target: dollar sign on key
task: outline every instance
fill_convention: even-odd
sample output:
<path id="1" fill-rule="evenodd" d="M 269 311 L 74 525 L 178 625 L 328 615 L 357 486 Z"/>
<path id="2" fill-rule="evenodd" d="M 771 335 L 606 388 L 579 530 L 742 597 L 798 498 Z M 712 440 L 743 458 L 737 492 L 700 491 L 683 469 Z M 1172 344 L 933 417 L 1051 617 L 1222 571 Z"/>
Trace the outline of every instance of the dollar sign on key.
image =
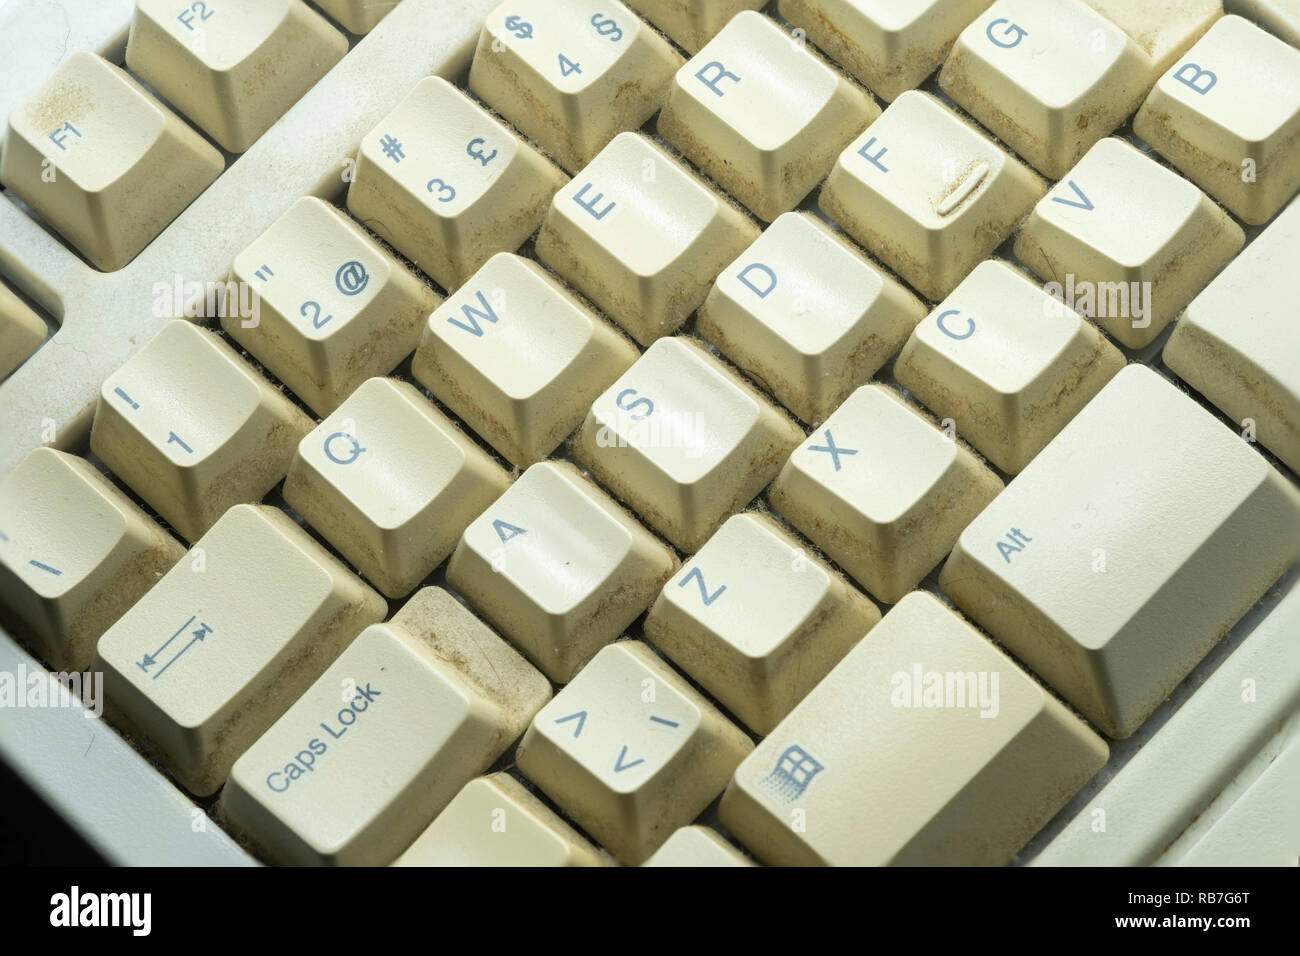
<path id="1" fill-rule="evenodd" d="M 506 29 L 513 33 L 517 37 L 521 39 L 526 39 L 531 37 L 533 33 L 533 26 L 518 15 L 510 15 L 505 20 Z"/>
<path id="2" fill-rule="evenodd" d="M 592 15 L 591 22 L 600 36 L 609 36 L 612 42 L 617 42 L 621 40 L 623 36 L 623 32 L 614 19 L 607 17 L 601 13 L 597 13 Z"/>

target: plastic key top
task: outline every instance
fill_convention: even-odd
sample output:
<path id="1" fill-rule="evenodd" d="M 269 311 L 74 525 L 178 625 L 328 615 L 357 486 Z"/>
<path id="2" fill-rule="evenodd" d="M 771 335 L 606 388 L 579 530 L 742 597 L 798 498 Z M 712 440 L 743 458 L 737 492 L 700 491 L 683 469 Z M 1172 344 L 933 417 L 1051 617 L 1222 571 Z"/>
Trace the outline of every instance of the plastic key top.
<path id="1" fill-rule="evenodd" d="M 641 127 L 659 107 L 673 74 L 684 60 L 664 39 L 617 0 L 508 0 L 487 16 L 469 73 L 469 88 L 550 155 L 571 174 L 589 163 L 616 134 Z"/>
<path id="2" fill-rule="evenodd" d="M 1060 178 L 1098 141 L 1119 126 L 1136 110 L 1155 78 L 1154 64 L 1124 32 L 1081 0 L 998 0 L 960 35 L 938 79 L 944 92 L 1050 179 Z"/>
<path id="3" fill-rule="evenodd" d="M 879 610 L 838 572 L 807 552 L 806 546 L 765 517 L 749 513 L 732 516 L 676 574 L 653 605 L 643 625 L 646 637 L 757 734 L 769 732 L 880 618 Z"/>
<path id="4" fill-rule="evenodd" d="M 747 505 L 778 472 L 782 460 L 804 436 L 798 425 L 691 340 L 677 337 L 658 341 L 594 403 L 574 442 L 574 456 L 606 487 L 631 506 L 653 528 L 684 551 L 696 551 L 729 515 Z"/>
<path id="5" fill-rule="evenodd" d="M 125 55 L 129 68 L 230 152 L 244 152 L 348 51 L 347 39 L 302 0 L 217 0 L 189 4 L 175 0 L 138 0 Z"/>
<path id="6" fill-rule="evenodd" d="M 1158 81 L 1135 120 L 1133 130 L 1193 181 L 1249 224 L 1263 224 L 1272 218 L 1300 188 L 1300 51 L 1239 17 L 1223 17 Z"/>
<path id="7" fill-rule="evenodd" d="M 0 382 L 37 350 L 46 339 L 47 329 L 44 321 L 4 283 L 0 281 Z"/>
<path id="8" fill-rule="evenodd" d="M 951 418 L 960 434 L 1004 471 L 1013 474 L 1021 470 L 1125 364 L 1124 356 L 1092 325 L 1006 263 L 990 260 L 980 264 L 913 334 L 895 364 L 895 374 L 900 384 L 941 418 Z"/>
<path id="9" fill-rule="evenodd" d="M 883 603 L 893 603 L 915 587 L 950 550 L 964 527 L 1002 490 L 1001 481 L 965 448 L 908 406 L 894 390 L 881 384 L 862 386 L 792 454 L 767 494 L 772 506 Z"/>
<path id="10" fill-rule="evenodd" d="M 644 346 L 675 331 L 706 297 L 710 285 L 722 268 L 759 236 L 759 230 L 731 201 L 705 184 L 645 137 L 632 132 L 618 135 L 575 179 L 557 193 L 535 243 L 538 257 L 590 299 Z"/>
<path id="11" fill-rule="evenodd" d="M 418 592 L 389 623 L 372 625 L 359 635 L 300 698 L 236 761 L 222 795 L 222 815 L 275 862 L 290 864 L 379 865 L 390 863 L 474 775 L 486 769 L 522 732 L 550 695 L 550 683 L 515 651 L 444 590 L 431 587 Z"/>
<path id="12" fill-rule="evenodd" d="M 674 554 L 568 462 L 542 462 L 529 467 L 511 488 L 466 529 L 446 570 L 449 584 L 556 682 L 565 683 L 604 645 L 617 638 L 652 601 L 679 563 Z"/>
<path id="13" fill-rule="evenodd" d="M 1228 13 L 1248 18 L 1294 46 L 1300 48 L 1300 0 L 1225 0 L 1224 5 Z"/>
<path id="14" fill-rule="evenodd" d="M 765 0 L 628 0 L 627 5 L 638 12 L 688 52 L 694 54 L 742 10 L 756 10 L 764 6 Z"/>
<path id="15" fill-rule="evenodd" d="M 1202 191 L 1120 139 L 1108 138 L 1097 143 L 1071 172 L 1038 203 L 1015 241 L 1015 257 L 1047 283 L 1044 289 L 1098 324 L 1123 345 L 1134 350 L 1150 344 L 1245 243 L 1243 230 Z"/>
<path id="16" fill-rule="evenodd" d="M 1300 362 L 1300 323 L 1296 323 L 1289 267 L 1300 244 L 1300 200 L 1294 200 L 1278 218 L 1192 302 L 1178 322 L 1164 350 L 1163 359 L 1176 374 L 1244 427 L 1253 427 L 1259 440 L 1300 476 Z"/>
<path id="17" fill-rule="evenodd" d="M 1129 366 L 1119 373 L 964 532 L 939 578 L 943 592 L 1112 738 L 1130 736 L 1192 668 L 1300 554 L 1300 493 L 1251 447 L 1175 387 L 1145 367 Z"/>
<path id="18" fill-rule="evenodd" d="M 229 510 L 172 570 L 101 637 L 94 667 L 103 670 L 109 717 L 129 732 L 188 790 L 202 797 L 218 790 L 238 757 L 322 674 L 357 633 L 384 617 L 387 604 L 279 509 L 239 504 Z"/>
<path id="19" fill-rule="evenodd" d="M 1036 174 L 930 95 L 910 90 L 899 96 L 871 126 L 842 152 L 820 193 L 819 208 L 926 297 L 937 301 L 947 295 L 976 264 L 989 256 L 1010 234 L 1046 190 Z"/>
<path id="20" fill-rule="evenodd" d="M 810 214 L 787 212 L 770 225 L 756 241 L 721 273 L 697 315 L 698 332 L 806 423 L 821 422 L 856 388 L 863 384 L 897 352 L 925 313 L 925 307 L 911 292 Z"/>
<path id="21" fill-rule="evenodd" d="M 362 142 L 346 202 L 350 212 L 448 290 L 457 287 L 497 252 L 515 250 L 536 230 L 555 192 L 568 178 L 539 153 L 447 81 L 433 76 L 421 81 Z"/>
<path id="22" fill-rule="evenodd" d="M 725 786 L 733 770 L 754 747 L 747 736 L 640 641 L 622 641 L 603 649 L 533 720 L 519 746 L 516 759 L 520 770 L 560 805 L 574 820 L 626 865 L 639 864 L 648 858 L 677 828 L 693 821 Z"/>
<path id="23" fill-rule="evenodd" d="M 1222 16 L 1225 4 L 1222 0 L 1082 0 L 1088 5 L 1123 30 L 1153 63 L 1156 73 L 1165 71 Z"/>
<path id="24" fill-rule="evenodd" d="M 299 440 L 313 427 L 310 419 L 228 347 L 220 338 L 183 320 L 173 320 L 103 384 L 91 434 L 91 450 L 189 542 L 199 537 L 233 504 L 260 500 L 285 474 Z"/>
<path id="25" fill-rule="evenodd" d="M 737 867 L 754 866 L 753 862 L 747 859 L 714 831 L 703 826 L 688 826 L 675 831 L 653 856 L 641 865 L 651 867 Z"/>
<path id="26" fill-rule="evenodd" d="M 348 218 L 333 207 L 311 196 L 298 200 L 276 223 L 235 259 L 232 278 L 257 291 L 258 315 L 251 319 L 228 307 L 222 320 L 223 329 L 319 414 L 329 414 L 367 378 L 388 373 L 415 348 L 424 319 L 442 300 L 423 280 L 374 242 Z"/>
<path id="27" fill-rule="evenodd" d="M 1005 654 L 930 594 L 919 592 L 905 596 L 740 766 L 721 803 L 722 825 L 763 862 L 775 865 L 999 865 L 1008 861 L 1108 760 L 1106 743 Z"/>
<path id="28" fill-rule="evenodd" d="M 636 347 L 604 320 L 580 303 L 534 261 L 500 252 L 429 317 L 412 365 L 412 374 L 438 399 L 515 465 L 524 467 L 547 456 L 580 424 L 592 401 L 639 357 Z"/>
<path id="29" fill-rule="evenodd" d="M 906 4 L 893 0 L 779 0 L 780 15 L 793 26 L 805 31 L 809 40 L 832 57 L 884 100 L 891 101 L 907 90 L 920 86 L 941 64 L 961 30 L 989 6 L 992 0 L 910 0 Z"/>
<path id="30" fill-rule="evenodd" d="M 38 448 L 27 455 L 0 483 L 0 596 L 31 630 L 36 653 L 55 671 L 81 671 L 91 663 L 97 639 L 183 555 L 184 549 L 85 460 L 52 449 Z"/>
<path id="31" fill-rule="evenodd" d="M 471 780 L 394 864 L 400 866 L 439 866 L 538 867 L 605 866 L 611 861 L 517 780 L 503 772 Z"/>
<path id="32" fill-rule="evenodd" d="M 68 57 L 50 79 L 9 117 L 9 130 L 0 159 L 0 181 L 102 271 L 114 271 L 128 263 L 224 170 L 222 155 L 119 68 L 91 53 L 77 52 Z"/>
<path id="33" fill-rule="evenodd" d="M 676 73 L 658 120 L 658 132 L 710 178 L 762 219 L 770 221 L 794 207 L 829 171 L 838 153 L 861 129 L 880 115 L 880 110 L 867 94 L 836 72 L 805 47 L 795 44 L 772 20 L 756 12 L 742 12 Z"/>

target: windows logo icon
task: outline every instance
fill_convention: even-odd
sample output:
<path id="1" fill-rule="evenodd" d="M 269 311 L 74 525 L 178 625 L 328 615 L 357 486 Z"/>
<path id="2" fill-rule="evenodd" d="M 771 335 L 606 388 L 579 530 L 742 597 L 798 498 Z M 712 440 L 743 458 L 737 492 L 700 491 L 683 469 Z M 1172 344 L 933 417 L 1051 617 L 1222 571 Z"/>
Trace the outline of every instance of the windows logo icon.
<path id="1" fill-rule="evenodd" d="M 825 769 L 824 765 L 799 745 L 791 745 L 782 752 L 771 772 L 760 781 L 760 785 L 774 795 L 787 802 L 802 796 L 816 775 Z"/>

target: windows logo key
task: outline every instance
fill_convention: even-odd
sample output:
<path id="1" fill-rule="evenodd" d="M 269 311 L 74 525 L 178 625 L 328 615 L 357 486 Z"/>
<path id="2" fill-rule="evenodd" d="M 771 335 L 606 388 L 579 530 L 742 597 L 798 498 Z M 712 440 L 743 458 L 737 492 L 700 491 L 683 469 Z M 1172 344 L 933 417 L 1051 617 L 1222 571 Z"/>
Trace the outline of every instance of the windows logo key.
<path id="1" fill-rule="evenodd" d="M 786 802 L 792 801 L 802 796 L 818 773 L 825 769 L 824 765 L 799 745 L 791 745 L 782 752 L 771 772 L 760 781 L 760 785 L 773 795 Z"/>

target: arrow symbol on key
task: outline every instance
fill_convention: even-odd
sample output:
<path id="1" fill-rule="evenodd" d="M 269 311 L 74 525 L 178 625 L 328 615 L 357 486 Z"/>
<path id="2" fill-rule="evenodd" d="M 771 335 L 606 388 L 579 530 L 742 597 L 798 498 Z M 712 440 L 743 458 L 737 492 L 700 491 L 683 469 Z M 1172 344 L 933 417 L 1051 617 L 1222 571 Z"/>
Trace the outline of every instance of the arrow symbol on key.
<path id="1" fill-rule="evenodd" d="M 575 739 L 579 737 L 585 724 L 588 715 L 587 711 L 583 710 L 555 720 L 556 725 L 562 723 L 576 719 L 578 722 L 575 728 L 573 735 Z"/>
<path id="2" fill-rule="evenodd" d="M 645 762 L 644 758 L 639 758 L 629 763 L 622 763 L 628 752 L 628 747 L 624 744 L 614 767 L 614 772 L 620 772 L 630 769 L 640 764 Z"/>

